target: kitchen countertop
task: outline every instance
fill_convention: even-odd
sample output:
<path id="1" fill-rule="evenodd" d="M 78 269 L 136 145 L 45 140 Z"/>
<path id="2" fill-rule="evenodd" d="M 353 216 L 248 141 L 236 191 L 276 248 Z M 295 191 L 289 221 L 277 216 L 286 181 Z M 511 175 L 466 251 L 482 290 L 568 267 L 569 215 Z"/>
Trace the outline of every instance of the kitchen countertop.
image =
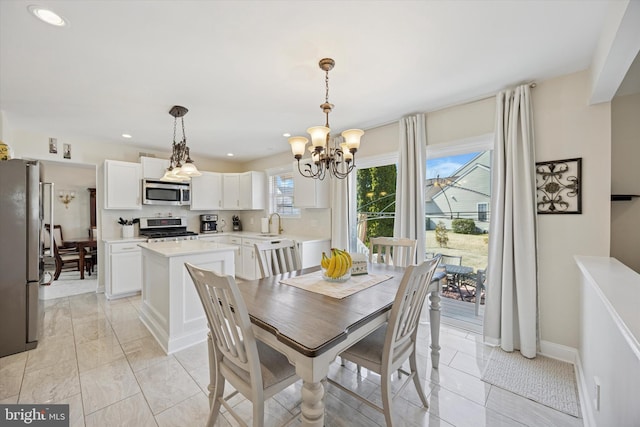
<path id="1" fill-rule="evenodd" d="M 146 242 L 147 239 L 144 237 L 136 237 L 128 238 L 116 237 L 112 237 L 110 238 L 105 238 L 101 239 L 102 242 L 107 243 L 121 243 L 140 242 Z"/>
<path id="2" fill-rule="evenodd" d="M 263 234 L 259 232 L 251 231 L 236 231 L 234 232 L 202 233 L 199 233 L 199 237 L 215 237 L 232 236 L 244 238 L 252 238 L 264 240 L 291 239 L 300 242 L 306 242 L 325 241 L 330 240 L 330 237 L 314 237 L 289 234 L 284 233 L 279 235 L 275 234 Z M 113 237 L 100 239 L 102 242 L 109 243 L 119 243 L 142 242 L 147 242 L 146 238 L 141 236 L 138 236 L 131 238 Z"/>
<path id="3" fill-rule="evenodd" d="M 157 242 L 144 242 L 138 243 L 138 246 L 165 257 L 182 256 L 196 254 L 218 252 L 231 251 L 235 250 L 235 247 L 230 245 L 206 241 L 194 240 L 181 240 L 183 241 Z"/>
<path id="4" fill-rule="evenodd" d="M 244 238 L 252 238 L 264 240 L 290 239 L 299 242 L 304 242 L 325 241 L 330 240 L 330 237 L 314 237 L 290 234 L 285 233 L 281 234 L 264 234 L 254 231 L 233 231 L 231 232 L 207 233 L 208 234 L 203 233 L 199 234 L 200 237 L 211 236 L 234 236 Z"/>

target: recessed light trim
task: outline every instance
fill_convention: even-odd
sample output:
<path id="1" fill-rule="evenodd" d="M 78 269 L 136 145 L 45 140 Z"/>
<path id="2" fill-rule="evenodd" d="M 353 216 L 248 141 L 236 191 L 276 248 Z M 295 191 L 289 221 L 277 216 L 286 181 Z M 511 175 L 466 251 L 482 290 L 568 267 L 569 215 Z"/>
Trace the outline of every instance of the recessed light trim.
<path id="1" fill-rule="evenodd" d="M 60 27 L 68 26 L 68 23 L 66 19 L 49 9 L 44 8 L 37 5 L 29 5 L 28 9 L 31 14 L 40 20 L 48 24 L 53 26 Z"/>
<path id="2" fill-rule="evenodd" d="M 283 137 L 287 137 L 287 138 L 291 136 L 291 134 L 289 133 L 283 133 Z"/>
<path id="3" fill-rule="evenodd" d="M 233 157 L 234 155 L 234 153 L 227 153 L 228 158 L 229 157 Z"/>
<path id="4" fill-rule="evenodd" d="M 124 132 L 121 136 L 124 138 L 128 139 L 132 138 L 132 135 L 125 133 Z"/>

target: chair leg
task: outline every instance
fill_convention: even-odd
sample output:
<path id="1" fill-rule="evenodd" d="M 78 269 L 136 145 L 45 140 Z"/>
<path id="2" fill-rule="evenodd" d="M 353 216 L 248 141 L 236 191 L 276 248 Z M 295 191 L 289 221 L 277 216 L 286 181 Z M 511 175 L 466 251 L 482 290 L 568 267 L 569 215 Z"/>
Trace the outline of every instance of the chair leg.
<path id="1" fill-rule="evenodd" d="M 209 427 L 214 427 L 221 408 L 221 401 L 224 395 L 225 379 L 220 373 L 217 365 L 219 362 L 217 359 L 217 352 L 215 351 L 210 333 L 208 335 L 209 359 L 210 379 L 210 383 L 208 387 L 210 407 L 210 412 L 206 426 Z"/>
<path id="2" fill-rule="evenodd" d="M 381 390 L 382 406 L 384 414 L 387 427 L 391 427 L 393 425 L 392 420 L 392 393 L 389 380 L 390 376 L 388 372 L 384 372 L 381 378 Z"/>
<path id="3" fill-rule="evenodd" d="M 253 403 L 253 418 L 252 427 L 264 427 L 264 399 L 257 399 Z"/>
<path id="4" fill-rule="evenodd" d="M 418 372 L 416 357 L 416 351 L 415 347 L 413 352 L 409 358 L 410 366 L 411 373 L 412 371 L 414 384 L 422 402 L 425 408 L 429 407 L 428 403 Z"/>
<path id="5" fill-rule="evenodd" d="M 58 279 L 61 273 L 62 268 L 62 264 L 60 263 L 56 263 L 56 269 L 54 275 L 54 281 Z"/>

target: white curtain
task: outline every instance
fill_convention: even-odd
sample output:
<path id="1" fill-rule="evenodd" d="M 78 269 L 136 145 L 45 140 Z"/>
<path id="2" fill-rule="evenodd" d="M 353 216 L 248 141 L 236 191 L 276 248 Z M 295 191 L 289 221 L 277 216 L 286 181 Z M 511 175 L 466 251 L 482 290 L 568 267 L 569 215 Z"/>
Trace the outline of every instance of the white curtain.
<path id="1" fill-rule="evenodd" d="M 497 96 L 495 139 L 492 167 L 492 193 L 489 248 L 489 260 L 487 276 L 487 299 L 484 323 L 485 341 L 499 344 L 504 351 L 520 350 L 523 356 L 532 358 L 536 356 L 539 340 L 537 290 L 537 247 L 535 169 L 534 142 L 530 90 L 528 85 L 522 85 L 513 90 L 501 91 Z"/>
<path id="2" fill-rule="evenodd" d="M 353 192 L 352 186 L 355 181 L 354 170 L 347 178 L 341 179 L 331 176 L 324 179 L 329 179 L 330 183 L 331 213 L 331 237 L 332 247 L 343 249 L 350 251 L 355 251 L 355 245 L 350 245 L 351 240 L 356 236 L 355 231 L 356 229 L 354 219 L 355 213 L 351 207 L 350 196 Z M 338 146 L 345 140 L 340 136 L 333 138 L 332 146 Z"/>
<path id="3" fill-rule="evenodd" d="M 409 238 L 416 240 L 416 262 L 424 261 L 425 254 L 425 207 L 424 194 L 426 159 L 426 120 L 424 114 L 419 114 L 414 116 L 407 117 L 400 119 L 399 140 L 399 160 L 396 184 L 396 196 L 394 230 L 394 237 Z"/>

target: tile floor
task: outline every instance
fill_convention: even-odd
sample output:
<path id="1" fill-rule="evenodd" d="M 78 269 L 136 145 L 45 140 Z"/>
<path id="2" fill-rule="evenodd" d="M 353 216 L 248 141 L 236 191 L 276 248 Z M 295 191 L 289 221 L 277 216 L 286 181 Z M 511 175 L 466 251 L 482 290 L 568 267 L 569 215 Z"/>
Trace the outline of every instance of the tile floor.
<path id="1" fill-rule="evenodd" d="M 206 343 L 166 356 L 138 318 L 140 296 L 108 301 L 100 294 L 87 294 L 42 301 L 44 316 L 38 347 L 32 351 L 0 358 L 0 403 L 70 403 L 71 426 L 161 426 L 204 426 L 208 412 L 207 386 L 208 382 L 208 363 Z M 430 405 L 429 411 L 424 410 L 413 387 L 408 386 L 394 403 L 394 418 L 399 426 L 582 426 L 582 420 L 574 418 L 482 382 L 479 378 L 491 349 L 483 344 L 479 335 L 447 326 L 442 327 L 440 369 L 432 371 L 428 354 L 428 325 L 422 325 L 420 339 L 421 375 Z M 384 425 L 384 416 L 330 385 L 325 400 L 327 426 L 369 426 Z M 301 383 L 298 382 L 268 401 L 266 407 L 266 426 L 277 425 L 299 409 Z M 337 361 L 332 366 L 330 375 L 380 403 L 378 376 L 363 369 L 361 378 L 356 377 L 354 364 L 341 367 Z M 236 396 L 232 404 L 248 422 L 251 416 L 251 403 Z M 238 425 L 228 413 L 222 412 L 216 426 Z M 291 425 L 301 425 L 296 419 Z"/>

